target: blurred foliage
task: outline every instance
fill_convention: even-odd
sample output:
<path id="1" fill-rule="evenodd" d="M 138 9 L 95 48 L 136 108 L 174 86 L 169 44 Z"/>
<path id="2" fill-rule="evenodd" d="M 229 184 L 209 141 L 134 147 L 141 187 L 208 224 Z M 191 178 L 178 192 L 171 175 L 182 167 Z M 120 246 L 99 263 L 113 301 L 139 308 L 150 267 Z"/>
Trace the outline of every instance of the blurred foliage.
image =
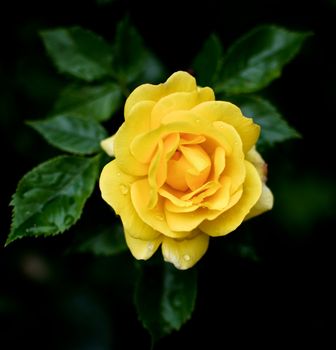
<path id="1" fill-rule="evenodd" d="M 179 11 L 175 11 L 173 2 L 158 16 L 149 15 L 143 2 L 123 2 L 117 0 L 82 3 L 81 11 L 70 8 L 68 2 L 53 2 L 42 8 L 50 15 L 40 15 L 31 8 L 20 7 L 22 15 L 7 14 L 13 19 L 2 32 L 7 34 L 1 65 L 0 124 L 2 149 L 6 150 L 4 164 L 15 164 L 2 171 L 4 187 L 2 191 L 1 209 L 6 219 L 1 221 L 1 236 L 4 243 L 9 231 L 11 213 L 7 205 L 21 176 L 37 164 L 60 154 L 24 124 L 24 119 L 40 124 L 45 116 L 67 121 L 77 117 L 79 123 L 94 112 L 95 121 L 102 122 L 110 134 L 122 121 L 122 96 L 140 82 L 157 82 L 169 71 L 190 68 L 190 63 L 206 42 L 207 59 L 198 58 L 192 66 L 199 81 L 210 86 L 221 69 L 220 56 L 236 50 L 227 48 L 239 37 L 257 25 L 271 22 L 291 30 L 283 33 L 314 32 L 297 58 L 282 70 L 282 77 L 260 92 L 239 96 L 234 98 L 246 99 L 246 114 L 253 114 L 250 105 L 262 101 L 258 111 L 270 110 L 277 121 L 281 115 L 300 132 L 302 139 L 290 141 L 272 148 L 265 146 L 264 158 L 269 162 L 269 184 L 275 195 L 275 209 L 263 217 L 252 220 L 235 234 L 216 240 L 198 268 L 198 294 L 192 319 L 176 332 L 158 342 L 155 348 L 161 349 L 206 343 L 207 347 L 233 343 L 237 345 L 268 344 L 267 335 L 275 344 L 312 344 L 315 340 L 320 348 L 331 339 L 332 326 L 329 322 L 334 295 L 332 285 L 333 267 L 335 187 L 334 178 L 328 160 L 332 159 L 333 131 L 330 127 L 335 89 L 334 55 L 329 50 L 335 17 L 335 8 L 332 1 L 294 4 L 288 1 L 269 3 L 265 1 L 249 3 L 238 1 L 234 3 L 211 1 L 198 11 L 191 5 L 178 4 Z M 22 240 L 1 250 L 0 267 L 3 277 L 0 293 L 0 319 L 3 348 L 19 348 L 22 340 L 37 349 L 108 349 L 135 346 L 148 349 L 150 342 L 137 320 L 132 294 L 139 272 L 122 242 L 117 240 L 121 232 L 120 224 L 95 192 L 85 205 L 83 218 L 66 234 L 44 240 Z M 116 38 L 132 36 L 142 62 L 139 66 L 152 68 L 141 72 L 136 69 L 118 76 L 110 75 L 109 70 L 96 69 L 94 52 L 84 51 L 93 71 L 69 71 L 61 58 L 58 68 L 68 74 L 65 78 L 58 75 L 50 64 L 40 43 L 38 32 L 61 35 L 61 45 L 66 45 L 73 59 L 83 62 L 83 49 L 73 55 L 70 43 L 89 34 L 78 25 L 98 33 L 112 43 L 112 53 L 118 45 L 126 50 L 118 59 L 120 68 L 132 47 L 132 39 L 124 39 L 130 45 L 116 44 Z M 276 125 L 291 137 L 297 135 L 283 120 Z M 80 74 L 98 81 L 80 82 Z M 140 51 L 144 41 L 151 51 Z M 137 28 L 124 33 L 131 22 Z M 280 140 L 273 134 L 274 139 L 266 138 L 270 144 Z M 293 35 L 300 45 L 304 37 Z M 128 12 L 130 18 L 117 25 Z M 112 226 L 113 238 L 107 234 L 108 228 Z M 227 98 L 236 91 L 224 91 Z M 58 7 L 63 11 L 58 15 L 54 12 Z M 125 81 L 125 76 L 131 76 L 133 81 Z M 142 269 L 151 267 L 140 263 Z M 100 48 L 93 38 L 93 46 Z M 92 251 L 100 256 L 84 253 Z"/>

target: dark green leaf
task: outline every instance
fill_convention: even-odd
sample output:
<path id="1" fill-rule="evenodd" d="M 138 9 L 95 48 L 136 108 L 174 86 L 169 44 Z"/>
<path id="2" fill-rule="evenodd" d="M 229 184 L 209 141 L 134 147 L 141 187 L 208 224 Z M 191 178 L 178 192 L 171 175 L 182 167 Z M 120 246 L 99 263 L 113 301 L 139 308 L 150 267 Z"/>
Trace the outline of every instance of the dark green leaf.
<path id="1" fill-rule="evenodd" d="M 258 144 L 261 148 L 271 146 L 277 142 L 282 142 L 288 139 L 301 137 L 300 135 L 294 128 L 290 127 L 286 121 L 271 103 L 265 99 L 258 96 L 236 96 L 233 100 L 242 110 L 242 111 L 245 116 L 253 118 L 255 122 L 261 126 L 261 133 Z"/>
<path id="2" fill-rule="evenodd" d="M 93 236 L 80 243 L 76 250 L 83 252 L 90 252 L 99 255 L 111 256 L 128 250 L 125 240 L 124 235 L 123 229 L 122 225 L 118 224 L 114 224 L 113 226 L 103 228 L 101 231 L 95 232 Z"/>
<path id="3" fill-rule="evenodd" d="M 143 58 L 143 62 L 141 72 L 139 79 L 138 78 L 139 83 L 158 83 L 162 81 L 163 77 L 167 75 L 166 69 L 156 56 L 151 52 L 150 51 L 146 51 Z"/>
<path id="4" fill-rule="evenodd" d="M 44 236 L 55 235 L 63 232 L 70 227 L 80 218 L 85 202 L 92 192 L 98 175 L 99 161 L 99 156 L 92 158 L 84 158 L 72 156 L 62 156 L 50 160 L 40 165 L 26 174 L 19 183 L 16 192 L 13 197 L 11 204 L 14 208 L 14 213 L 12 221 L 11 231 L 8 237 L 6 244 L 23 237 L 32 236 Z"/>
<path id="5" fill-rule="evenodd" d="M 216 34 L 212 34 L 207 40 L 204 44 L 201 50 L 196 57 L 192 64 L 192 66 L 196 74 L 197 81 L 200 86 L 210 85 L 211 86 L 214 79 L 218 73 L 222 63 L 223 57 L 223 49 L 220 40 Z"/>
<path id="6" fill-rule="evenodd" d="M 232 94 L 248 93 L 257 91 L 268 85 L 271 81 L 280 76 L 283 66 L 291 60 L 299 51 L 304 40 L 311 34 L 291 31 L 275 26 L 262 26 L 254 29 L 232 45 L 224 59 L 221 73 L 218 77 L 218 81 L 214 88 L 218 92 L 224 92 Z"/>
<path id="7" fill-rule="evenodd" d="M 174 330 L 178 330 L 191 316 L 195 303 L 197 291 L 197 279 L 196 270 L 194 269 L 184 271 L 178 270 L 170 264 L 164 263 L 162 268 L 161 266 L 147 266 L 141 271 L 135 292 L 135 302 L 139 318 L 146 329 L 150 332 L 153 342 L 170 333 Z"/>
<path id="8" fill-rule="evenodd" d="M 111 83 L 97 86 L 82 86 L 72 85 L 64 89 L 56 103 L 52 112 L 53 115 L 62 114 L 66 114 L 77 115 L 84 118 L 94 119 L 98 121 L 104 121 L 110 118 L 112 114 L 116 112 L 121 107 L 122 101 L 122 94 L 118 85 Z"/>
<path id="9" fill-rule="evenodd" d="M 112 55 L 112 47 L 96 34 L 78 27 L 72 27 L 68 28 L 61 28 L 42 31 L 41 34 L 44 44 L 53 62 L 60 72 L 69 74 L 77 78 L 87 81 L 91 81 L 103 78 L 110 75 L 111 71 Z"/>
<path id="10" fill-rule="evenodd" d="M 36 130 L 52 145 L 62 150 L 77 154 L 91 154 L 100 150 L 100 141 L 108 136 L 105 130 L 99 123 L 94 120 L 86 119 L 68 115 L 60 115 L 44 120 L 27 122 Z"/>
<path id="11" fill-rule="evenodd" d="M 132 83 L 137 80 L 140 82 L 147 82 L 151 83 L 156 82 L 161 79 L 164 72 L 163 66 L 153 54 L 145 48 L 141 37 L 135 28 L 131 25 L 129 20 L 126 18 L 118 24 L 115 41 L 114 50 L 114 56 L 113 67 L 116 74 L 119 78 L 119 83 L 122 82 L 126 84 Z"/>

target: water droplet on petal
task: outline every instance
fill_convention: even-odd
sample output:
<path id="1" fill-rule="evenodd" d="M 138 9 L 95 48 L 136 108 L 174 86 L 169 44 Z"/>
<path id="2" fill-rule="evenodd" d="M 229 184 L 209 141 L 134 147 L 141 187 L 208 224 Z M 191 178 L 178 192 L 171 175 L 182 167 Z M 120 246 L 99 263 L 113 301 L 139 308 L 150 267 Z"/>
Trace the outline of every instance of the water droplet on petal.
<path id="1" fill-rule="evenodd" d="M 151 242 L 149 242 L 147 246 L 148 249 L 152 251 L 154 248 L 154 244 Z"/>
<path id="2" fill-rule="evenodd" d="M 119 172 L 117 172 L 117 176 L 121 176 L 121 173 Z"/>
<path id="3" fill-rule="evenodd" d="M 128 186 L 127 186 L 123 184 L 120 185 L 120 190 L 122 194 L 126 195 L 128 192 L 129 191 Z"/>
<path id="4" fill-rule="evenodd" d="M 158 220 L 163 221 L 164 219 L 164 218 L 161 214 L 157 214 L 156 217 Z"/>
<path id="5" fill-rule="evenodd" d="M 185 254 L 183 257 L 185 261 L 190 261 L 191 258 L 190 257 L 188 254 Z"/>
<path id="6" fill-rule="evenodd" d="M 200 119 L 196 119 L 195 121 L 196 123 L 200 123 Z"/>

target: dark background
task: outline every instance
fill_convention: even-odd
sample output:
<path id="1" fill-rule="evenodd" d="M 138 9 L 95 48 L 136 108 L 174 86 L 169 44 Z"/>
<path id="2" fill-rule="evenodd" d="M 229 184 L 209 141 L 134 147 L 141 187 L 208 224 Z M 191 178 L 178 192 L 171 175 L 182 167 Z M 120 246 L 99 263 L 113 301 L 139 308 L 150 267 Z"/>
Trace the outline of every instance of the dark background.
<path id="1" fill-rule="evenodd" d="M 45 117 L 58 92 L 67 81 L 55 71 L 47 57 L 38 35 L 38 30 L 62 26 L 79 25 L 97 32 L 108 40 L 112 40 L 117 22 L 128 14 L 148 45 L 167 66 L 169 72 L 190 68 L 190 63 L 206 38 L 213 31 L 218 33 L 225 47 L 256 25 L 266 23 L 278 24 L 294 30 L 307 30 L 315 33 L 307 41 L 298 57 L 284 69 L 282 77 L 271 84 L 266 93 L 290 123 L 302 134 L 304 138 L 279 145 L 264 154 L 269 166 L 269 185 L 275 194 L 275 206 L 273 211 L 253 220 L 243 228 L 223 239 L 212 240 L 209 251 L 199 264 L 199 293 L 193 317 L 181 330 L 160 341 L 156 348 L 189 347 L 204 344 L 209 348 L 235 349 L 243 345 L 272 348 L 296 345 L 301 348 L 309 343 L 324 349 L 326 344 L 335 343 L 334 302 L 335 255 L 334 250 L 335 219 L 334 212 L 336 191 L 333 170 L 335 131 L 333 126 L 335 97 L 335 54 L 331 52 L 335 37 L 336 1 L 218 1 L 208 0 L 203 3 L 176 1 L 150 3 L 146 1 L 61 1 L 16 3 L 0 9 L 1 36 L 0 87 L 1 202 L 0 239 L 2 247 L 9 231 L 11 214 L 8 204 L 19 180 L 32 167 L 58 153 L 24 124 L 25 120 Z M 132 301 L 135 272 L 129 253 L 116 257 L 95 257 L 89 254 L 68 254 L 68 248 L 74 238 L 70 232 L 54 238 L 22 240 L 0 249 L 0 349 L 31 347 L 38 349 L 59 349 L 90 350 L 123 349 L 134 346 L 142 350 L 150 347 L 149 337 L 138 321 Z M 101 215 L 110 214 L 103 203 L 96 211 Z M 93 207 L 89 200 L 87 212 Z"/>

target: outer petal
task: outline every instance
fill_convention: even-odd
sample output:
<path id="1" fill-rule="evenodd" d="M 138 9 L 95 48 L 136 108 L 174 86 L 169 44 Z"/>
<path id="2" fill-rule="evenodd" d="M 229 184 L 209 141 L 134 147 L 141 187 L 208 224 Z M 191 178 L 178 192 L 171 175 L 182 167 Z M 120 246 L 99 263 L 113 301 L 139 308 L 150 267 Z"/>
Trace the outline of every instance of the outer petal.
<path id="1" fill-rule="evenodd" d="M 247 153 L 246 157 L 246 161 L 247 160 L 253 164 L 256 168 L 263 182 L 266 182 L 267 178 L 267 165 L 264 160 L 256 149 L 256 147 L 254 147 Z"/>
<path id="2" fill-rule="evenodd" d="M 135 105 L 140 102 L 147 101 L 156 102 L 162 97 L 164 92 L 164 88 L 163 84 L 156 85 L 148 84 L 144 84 L 139 86 L 128 96 L 128 97 L 125 104 L 124 111 L 125 120 L 127 120 L 130 114 L 130 112 Z"/>
<path id="3" fill-rule="evenodd" d="M 109 156 L 113 157 L 114 155 L 114 143 L 115 135 L 113 135 L 105 139 L 100 142 L 101 147 Z"/>
<path id="4" fill-rule="evenodd" d="M 162 235 L 157 238 L 153 240 L 144 240 L 135 238 L 125 231 L 125 236 L 126 242 L 132 254 L 136 259 L 141 260 L 146 260 L 148 259 L 155 253 L 162 241 Z"/>
<path id="5" fill-rule="evenodd" d="M 254 166 L 247 161 L 245 161 L 246 171 L 246 178 L 243 187 L 243 193 L 237 204 L 212 221 L 205 221 L 198 227 L 204 232 L 211 236 L 220 236 L 228 234 L 237 228 L 242 222 L 251 209 L 257 202 L 261 195 L 262 187 L 262 183 L 258 173 Z"/>
<path id="6" fill-rule="evenodd" d="M 213 101 L 215 97 L 212 89 L 207 87 L 205 88 L 200 88 L 194 91 L 188 92 L 178 92 L 172 93 L 162 98 L 158 101 L 153 109 L 152 113 L 151 124 L 152 128 L 155 128 L 159 126 L 162 119 L 165 115 L 171 112 L 178 110 L 189 110 L 199 104 L 205 101 Z"/>
<path id="7" fill-rule="evenodd" d="M 130 185 L 137 179 L 132 176 L 123 173 L 119 168 L 116 160 L 113 160 L 104 167 L 101 174 L 99 183 L 103 199 L 114 209 L 116 213 L 120 215 L 125 230 L 131 235 L 136 238 L 140 238 L 150 240 L 158 237 L 159 233 L 141 220 L 135 210 L 131 201 L 130 192 Z"/>
<path id="8" fill-rule="evenodd" d="M 223 101 L 210 101 L 208 102 L 204 102 L 198 105 L 191 110 L 199 116 L 204 118 L 210 121 L 222 121 L 233 126 L 237 131 L 242 139 L 243 145 L 243 149 L 245 153 L 250 150 L 253 145 L 257 142 L 260 132 L 260 127 L 256 124 L 254 124 L 252 119 L 244 117 L 238 107 L 231 103 Z"/>
<path id="9" fill-rule="evenodd" d="M 245 218 L 245 220 L 246 220 L 261 214 L 267 211 L 272 209 L 274 201 L 273 195 L 270 189 L 264 184 L 263 183 L 262 192 L 262 193 L 259 199 L 255 205 L 254 205 L 249 213 Z"/>
<path id="10" fill-rule="evenodd" d="M 266 211 L 272 209 L 274 200 L 273 195 L 269 188 L 267 187 L 265 183 L 267 179 L 267 165 L 264 160 L 258 152 L 254 146 L 247 154 L 246 159 L 252 163 L 256 168 L 263 183 L 262 194 L 258 201 L 248 214 L 245 219 L 248 219 L 261 214 Z"/>
<path id="11" fill-rule="evenodd" d="M 148 165 L 139 162 L 130 152 L 130 144 L 137 135 L 149 131 L 150 127 L 150 115 L 155 102 L 145 101 L 137 104 L 133 109 L 127 120 L 121 126 L 115 136 L 114 141 L 114 150 L 116 159 L 118 159 L 118 166 L 126 173 L 137 176 L 145 176 L 148 172 Z"/>
<path id="12" fill-rule="evenodd" d="M 129 96 L 125 104 L 124 115 L 125 113 L 125 119 L 127 119 L 132 108 L 138 103 L 142 101 L 152 101 L 156 102 L 166 95 L 176 92 L 190 92 L 198 89 L 196 83 L 194 76 L 193 78 L 188 72 L 178 71 L 170 76 L 165 83 L 156 85 L 149 84 L 145 84 L 141 85 L 134 90 Z"/>
<path id="13" fill-rule="evenodd" d="M 166 95 L 175 92 L 183 91 L 188 92 L 192 91 L 197 89 L 197 86 L 196 81 L 194 77 L 188 73 L 184 71 L 177 71 L 170 76 L 164 84 L 165 86 L 166 91 Z"/>
<path id="14" fill-rule="evenodd" d="M 187 269 L 191 267 L 197 263 L 207 250 L 209 242 L 209 238 L 206 234 L 198 233 L 189 238 L 182 240 L 177 240 L 166 237 L 163 238 L 162 247 L 162 251 L 165 261 L 172 263 L 177 268 L 183 270 Z"/>

